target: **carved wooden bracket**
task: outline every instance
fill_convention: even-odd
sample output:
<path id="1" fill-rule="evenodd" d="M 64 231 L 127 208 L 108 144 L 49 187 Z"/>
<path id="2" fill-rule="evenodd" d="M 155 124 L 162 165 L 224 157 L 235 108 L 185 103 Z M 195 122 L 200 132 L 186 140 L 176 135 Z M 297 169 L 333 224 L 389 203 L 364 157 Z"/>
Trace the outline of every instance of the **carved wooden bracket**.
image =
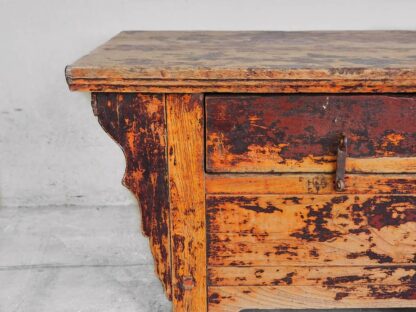
<path id="1" fill-rule="evenodd" d="M 169 244 L 170 240 L 169 225 L 169 196 L 166 142 L 165 94 L 110 93 L 92 93 L 92 105 L 94 113 L 103 129 L 117 142 L 123 151 L 126 161 L 126 168 L 122 183 L 127 188 L 134 194 L 140 204 L 142 219 L 142 232 L 149 237 L 151 249 L 155 262 L 156 271 L 165 289 L 167 295 L 171 300 L 171 258 Z"/>

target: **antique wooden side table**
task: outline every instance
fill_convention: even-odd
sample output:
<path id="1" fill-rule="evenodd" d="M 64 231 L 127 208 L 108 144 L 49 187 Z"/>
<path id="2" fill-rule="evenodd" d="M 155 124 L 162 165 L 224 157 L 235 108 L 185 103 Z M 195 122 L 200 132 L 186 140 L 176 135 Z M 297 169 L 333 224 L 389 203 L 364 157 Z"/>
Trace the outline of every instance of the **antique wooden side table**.
<path id="1" fill-rule="evenodd" d="M 71 90 L 92 92 L 92 108 L 102 127 L 121 147 L 127 160 L 123 184 L 132 191 L 141 204 L 143 233 L 149 237 L 157 273 L 176 311 L 240 311 L 245 309 L 300 308 L 349 308 L 416 307 L 416 32 L 404 31 L 338 32 L 136 32 L 121 33 L 105 44 L 66 68 L 66 77 Z"/>

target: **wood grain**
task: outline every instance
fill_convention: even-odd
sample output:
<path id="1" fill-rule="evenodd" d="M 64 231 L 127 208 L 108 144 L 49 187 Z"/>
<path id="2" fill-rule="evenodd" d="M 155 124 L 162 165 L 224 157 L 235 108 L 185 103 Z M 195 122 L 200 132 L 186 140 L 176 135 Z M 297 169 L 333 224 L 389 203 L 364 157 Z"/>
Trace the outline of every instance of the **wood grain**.
<path id="1" fill-rule="evenodd" d="M 253 79 L 235 80 L 226 80 L 222 81 L 214 80 L 170 80 L 156 81 L 153 79 L 126 79 L 116 80 L 67 78 L 71 91 L 96 92 L 129 92 L 152 93 L 227 93 L 231 92 L 238 93 L 333 93 L 416 93 L 416 82 L 410 79 L 406 80 L 379 81 L 369 80 L 359 80 L 337 79 L 330 82 L 327 80 L 313 80 L 309 79 L 297 80 L 257 80 Z"/>
<path id="2" fill-rule="evenodd" d="M 263 195 L 259 196 L 207 196 L 208 246 L 209 265 L 257 266 L 298 265 L 370 265 L 388 263 L 414 263 L 416 258 L 416 200 L 415 196 L 394 195 L 383 196 L 361 195 L 350 196 L 346 195 L 314 195 L 282 196 Z"/>
<path id="3" fill-rule="evenodd" d="M 348 138 L 346 170 L 350 172 L 416 172 L 416 126 L 412 118 L 416 112 L 416 96 L 352 95 L 220 95 L 211 95 L 206 97 L 207 151 L 207 171 L 215 172 L 333 172 L 335 168 L 337 147 L 342 133 Z"/>
<path id="4" fill-rule="evenodd" d="M 71 90 L 93 91 L 180 92 L 354 92 L 416 92 L 416 67 L 415 62 L 416 32 L 408 31 L 347 31 L 325 32 L 152 32 L 123 32 L 78 61 L 67 67 L 66 77 Z"/>
<path id="5" fill-rule="evenodd" d="M 205 182 L 206 190 L 207 194 L 334 194 L 334 174 L 314 174 L 300 173 L 298 174 L 269 174 L 265 175 L 259 174 L 207 174 Z M 350 194 L 416 194 L 416 176 L 413 174 L 365 174 L 350 174 L 345 177 L 346 185 L 346 191 L 336 193 Z"/>
<path id="6" fill-rule="evenodd" d="M 168 168 L 166 153 L 166 146 L 165 99 L 164 95 L 145 94 L 96 93 L 92 95 L 92 104 L 94 112 L 103 128 L 119 145 L 123 151 L 126 161 L 126 167 L 123 179 L 123 185 L 133 193 L 140 204 L 142 220 L 142 232 L 149 237 L 151 250 L 155 261 L 156 271 L 165 289 L 167 296 L 171 298 L 170 238 L 169 219 L 169 196 L 167 176 Z"/>
<path id="7" fill-rule="evenodd" d="M 181 95 L 167 95 L 168 147 L 170 196 L 171 200 L 171 225 L 172 249 L 173 255 L 172 259 L 173 279 L 173 302 L 175 311 L 205 311 L 207 303 L 206 296 L 206 242 L 204 176 L 204 157 L 203 153 L 204 147 L 203 99 L 203 95 L 195 95 L 183 94 Z"/>
<path id="8" fill-rule="evenodd" d="M 251 287 L 247 286 L 212 286 L 208 288 L 209 307 L 207 311 L 214 312 L 236 312 L 245 309 L 306 309 L 312 307 L 316 309 L 349 308 L 373 308 L 404 307 L 416 307 L 416 288 L 412 285 L 359 285 L 355 286 L 339 286 L 330 288 L 326 287 L 312 286 L 255 286 Z"/>
<path id="9" fill-rule="evenodd" d="M 347 267 L 339 266 L 273 266 L 240 267 L 234 266 L 220 266 L 218 267 L 209 267 L 208 272 L 208 282 L 210 286 L 317 286 L 325 286 L 329 288 L 340 286 L 369 285 L 414 285 L 416 288 L 416 266 L 351 266 Z"/>
<path id="10" fill-rule="evenodd" d="M 227 233 L 211 234 L 208 243 L 209 257 L 208 262 L 210 266 L 269 266 L 292 265 L 300 266 L 333 265 L 347 266 L 358 265 L 374 265 L 390 263 L 399 264 L 410 264 L 414 263 L 415 251 L 415 239 L 406 239 L 410 231 L 415 231 L 414 227 L 407 230 L 397 231 L 390 237 L 384 238 L 385 231 L 380 232 L 372 231 L 370 236 L 362 236 L 347 235 L 342 239 L 336 239 L 330 242 L 304 241 L 277 233 L 271 233 L 267 235 L 262 235 Z M 369 237 L 374 241 L 368 242 Z"/>

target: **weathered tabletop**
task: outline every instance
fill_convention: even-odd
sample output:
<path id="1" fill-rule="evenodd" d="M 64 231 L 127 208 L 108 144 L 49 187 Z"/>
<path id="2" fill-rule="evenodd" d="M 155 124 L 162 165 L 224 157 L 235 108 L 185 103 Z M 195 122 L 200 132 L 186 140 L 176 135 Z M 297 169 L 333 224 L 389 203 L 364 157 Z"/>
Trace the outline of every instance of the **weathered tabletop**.
<path id="1" fill-rule="evenodd" d="M 308 32 L 212 32 L 126 31 L 119 34 L 106 43 L 66 68 L 66 76 L 71 90 L 94 91 L 139 91 L 168 92 L 235 91 L 262 92 L 349 92 L 353 90 L 360 92 L 416 92 L 416 31 L 358 31 Z"/>

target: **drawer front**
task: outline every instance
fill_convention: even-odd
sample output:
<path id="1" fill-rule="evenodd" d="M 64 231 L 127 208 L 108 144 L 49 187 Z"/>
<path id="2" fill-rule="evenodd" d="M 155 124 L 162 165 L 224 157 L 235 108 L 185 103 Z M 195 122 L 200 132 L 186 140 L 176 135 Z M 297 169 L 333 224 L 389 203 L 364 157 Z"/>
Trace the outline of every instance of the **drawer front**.
<path id="1" fill-rule="evenodd" d="M 296 196 L 276 195 L 263 195 L 256 196 L 207 196 L 207 214 L 209 238 L 209 264 L 215 266 L 231 266 L 308 265 L 347 265 L 416 264 L 416 196 L 410 195 L 300 195 Z"/>
<path id="2" fill-rule="evenodd" d="M 341 134 L 345 134 L 348 140 L 346 172 L 416 172 L 416 96 L 362 95 L 231 95 L 208 95 L 206 99 L 206 167 L 208 172 L 329 172 L 335 171 L 337 149 Z"/>
<path id="3" fill-rule="evenodd" d="M 207 264 L 208 301 L 209 311 L 240 311 L 244 309 L 327 308 L 359 308 L 416 307 L 416 191 L 414 175 L 349 175 L 350 188 L 342 194 L 335 194 L 330 183 L 331 174 L 239 175 L 206 175 Z"/>

